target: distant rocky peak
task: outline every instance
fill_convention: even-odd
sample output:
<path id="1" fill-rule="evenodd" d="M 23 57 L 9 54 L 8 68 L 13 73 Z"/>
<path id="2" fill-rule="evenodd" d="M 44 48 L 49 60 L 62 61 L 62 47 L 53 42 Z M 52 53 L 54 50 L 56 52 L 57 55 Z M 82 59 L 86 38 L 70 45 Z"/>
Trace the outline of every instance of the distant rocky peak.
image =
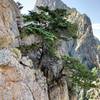
<path id="1" fill-rule="evenodd" d="M 57 8 L 66 9 L 68 7 L 60 0 L 36 0 L 35 9 L 36 12 L 37 10 L 37 6 L 47 6 L 52 10 Z"/>

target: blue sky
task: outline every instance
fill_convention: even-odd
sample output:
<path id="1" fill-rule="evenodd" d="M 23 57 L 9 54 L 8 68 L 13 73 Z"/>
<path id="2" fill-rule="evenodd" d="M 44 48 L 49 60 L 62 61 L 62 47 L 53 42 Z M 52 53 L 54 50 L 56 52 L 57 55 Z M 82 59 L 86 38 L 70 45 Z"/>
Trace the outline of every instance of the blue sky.
<path id="1" fill-rule="evenodd" d="M 86 13 L 90 18 L 92 22 L 93 29 L 94 33 L 94 35 L 100 39 L 100 12 L 99 14 L 100 10 L 99 12 L 100 8 L 100 0 L 61 0 L 68 5 L 68 6 L 72 8 L 76 8 L 80 13 Z M 14 1 L 18 1 L 22 3 L 24 7 L 22 11 L 22 13 L 27 13 L 29 9 L 30 10 L 33 9 L 34 5 L 36 0 L 16 0 Z"/>

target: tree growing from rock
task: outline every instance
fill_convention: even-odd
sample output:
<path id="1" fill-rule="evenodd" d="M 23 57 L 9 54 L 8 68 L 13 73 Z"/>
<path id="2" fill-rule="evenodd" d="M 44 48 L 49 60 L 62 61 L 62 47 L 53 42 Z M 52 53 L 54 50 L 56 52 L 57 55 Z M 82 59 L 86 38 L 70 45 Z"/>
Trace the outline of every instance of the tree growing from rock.
<path id="1" fill-rule="evenodd" d="M 38 44 L 33 44 L 30 46 L 22 46 L 19 48 L 23 51 L 33 50 L 34 48 L 38 48 L 38 49 L 40 53 L 40 57 L 38 63 L 38 68 L 42 69 L 43 62 L 42 62 L 45 56 L 50 56 L 48 57 L 56 59 L 56 52 L 55 54 L 56 48 L 56 44 L 57 40 L 61 38 L 61 34 L 63 34 L 58 31 L 63 30 L 67 31 L 64 34 L 64 36 L 67 38 L 72 38 L 76 39 L 77 37 L 77 25 L 75 24 L 73 24 L 67 21 L 67 16 L 70 14 L 64 9 L 49 10 L 49 8 L 47 7 L 36 7 L 39 9 L 38 12 L 31 11 L 30 10 L 28 15 L 23 15 L 24 19 L 25 24 L 26 23 L 21 32 L 21 38 L 28 35 L 35 34 L 39 35 L 42 39 L 41 43 L 37 45 Z M 86 67 L 86 66 L 80 63 L 79 60 L 75 59 L 71 57 L 65 57 L 67 56 L 63 57 L 62 58 L 63 62 L 64 65 L 62 69 L 58 78 L 55 79 L 59 79 L 58 80 L 64 76 L 68 77 L 72 84 L 75 84 L 72 86 L 78 86 L 82 89 L 86 90 L 92 87 L 95 87 L 95 85 L 91 83 L 96 79 L 96 73 L 94 74 L 89 70 Z M 71 78 L 70 76 L 66 74 L 64 75 L 63 72 L 64 70 L 65 72 L 67 68 L 71 74 Z M 84 91 L 84 96 L 86 95 Z M 56 81 L 57 83 L 57 80 Z"/>
<path id="2" fill-rule="evenodd" d="M 40 10 L 39 11 L 38 13 L 33 11 L 29 11 L 29 14 L 27 15 L 23 15 L 24 18 L 24 22 L 29 23 L 22 29 L 21 36 L 22 37 L 26 35 L 26 34 L 28 35 L 32 34 L 36 34 L 40 35 L 42 39 L 41 46 L 42 47 L 40 47 L 42 51 L 41 54 L 40 61 L 42 61 L 44 55 L 55 56 L 56 42 L 60 37 L 61 36 L 59 32 L 59 30 L 66 30 L 66 34 L 65 32 L 66 37 L 71 38 L 69 37 L 75 38 L 77 37 L 77 33 L 76 35 L 77 30 L 77 26 L 76 24 L 72 24 L 66 20 L 68 15 L 67 11 L 64 9 L 49 10 L 49 8 L 47 7 L 36 7 Z"/>

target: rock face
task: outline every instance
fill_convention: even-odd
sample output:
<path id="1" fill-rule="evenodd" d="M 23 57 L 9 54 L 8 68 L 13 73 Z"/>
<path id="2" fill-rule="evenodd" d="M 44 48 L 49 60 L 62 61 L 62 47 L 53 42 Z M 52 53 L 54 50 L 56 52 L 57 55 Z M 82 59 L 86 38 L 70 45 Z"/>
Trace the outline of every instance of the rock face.
<path id="1" fill-rule="evenodd" d="M 9 46 L 14 45 L 12 46 L 18 45 L 17 41 L 18 42 L 16 38 L 19 36 L 18 26 L 18 22 L 21 26 L 21 22 L 20 17 L 21 16 L 19 11 L 14 1 L 12 0 L 0 0 L 0 48 L 8 47 Z"/>
<path id="2" fill-rule="evenodd" d="M 14 51 L 13 53 L 12 50 L 7 49 L 3 49 L 1 50 L 0 51 L 0 100 L 49 100 L 48 97 L 48 93 L 47 88 L 46 79 L 43 75 L 41 71 L 32 69 L 30 69 L 30 66 L 33 64 L 29 64 L 30 61 L 28 60 L 24 62 L 22 63 L 24 64 L 20 64 L 21 59 L 18 59 L 20 58 L 15 56 L 17 56 Z M 26 63 L 28 63 L 28 66 L 25 66 Z"/>
<path id="3" fill-rule="evenodd" d="M 74 23 L 77 23 L 78 25 L 78 38 L 75 44 L 74 45 L 73 50 L 70 52 L 72 56 L 79 57 L 80 60 L 81 58 L 81 62 L 85 64 L 90 68 L 96 65 L 98 66 L 98 60 L 97 62 L 98 55 L 96 46 L 97 44 L 95 40 L 95 36 L 94 38 L 93 33 L 91 22 L 88 16 L 84 14 L 82 15 L 74 9 L 72 9 L 71 14 L 68 19 L 70 21 Z"/>
<path id="4" fill-rule="evenodd" d="M 67 20 L 73 23 L 76 23 L 78 25 L 78 29 L 77 33 L 78 37 L 76 40 L 72 39 L 68 41 L 64 40 L 65 39 L 60 39 L 58 42 L 58 48 L 57 52 L 59 56 L 65 55 L 69 55 L 79 59 L 83 64 L 87 65 L 90 69 L 94 67 L 95 66 L 99 66 L 100 58 L 97 48 L 97 41 L 96 41 L 94 36 L 93 33 L 91 21 L 89 17 L 85 14 L 81 14 L 75 9 L 74 8 L 72 9 L 68 7 L 60 0 L 37 0 L 35 7 L 35 11 L 38 11 L 36 7 L 37 6 L 47 6 L 52 10 L 58 8 L 67 9 L 67 11 L 71 14 L 69 15 Z M 53 98 L 50 100 L 68 100 L 69 97 L 65 98 L 67 99 L 61 98 L 56 98 L 62 95 L 60 94 L 58 95 L 59 92 L 62 93 L 63 93 L 63 91 L 67 92 L 69 90 L 64 90 L 65 87 L 63 85 L 61 90 L 60 88 L 60 92 L 59 90 L 59 87 L 55 86 L 51 89 L 49 89 L 50 93 L 50 98 Z M 48 64 L 49 62 L 53 64 L 48 68 L 50 72 L 51 69 L 52 70 L 50 75 L 55 75 L 53 76 L 58 77 L 62 66 L 62 62 L 61 61 L 57 61 L 56 63 L 51 61 L 51 62 L 48 59 Z M 70 100 L 77 100 L 77 97 L 73 95 L 70 98 Z M 68 84 L 64 85 L 67 86 L 67 85 Z M 46 63 L 45 61 L 44 63 Z M 64 95 L 63 97 L 65 97 Z"/>
<path id="5" fill-rule="evenodd" d="M 35 69 L 34 67 L 34 63 L 36 62 L 32 62 L 28 57 L 22 56 L 21 52 L 17 49 L 11 47 L 15 47 L 18 46 L 20 41 L 18 41 L 19 32 L 18 28 L 21 27 L 22 24 L 21 17 L 19 10 L 13 0 L 3 0 L 1 1 L 0 2 L 0 100 L 51 100 L 69 100 L 67 83 L 66 83 L 65 79 L 62 79 L 63 84 L 62 86 L 58 86 L 58 84 L 53 90 L 49 89 L 47 81 L 47 79 L 44 75 L 43 72 L 38 69 Z M 24 43 L 30 45 L 32 42 L 37 41 L 36 37 L 35 40 L 30 39 L 30 43 L 26 42 Z M 26 41 L 27 39 L 26 40 L 22 40 L 21 43 L 24 44 L 23 41 Z"/>
<path id="6" fill-rule="evenodd" d="M 75 9 L 74 8 L 72 9 L 68 7 L 60 0 L 37 0 L 35 7 L 36 10 L 36 6 L 47 6 L 51 9 L 61 8 L 63 9 L 67 9 L 68 12 L 70 12 L 70 15 L 69 15 L 67 20 L 73 23 L 76 23 L 78 26 L 78 30 L 77 35 L 78 33 L 78 39 L 76 40 L 67 41 L 67 42 L 63 40 L 60 40 L 60 46 L 58 50 L 59 54 L 64 55 L 68 55 L 76 57 L 78 57 L 82 63 L 86 64 L 89 68 L 92 68 L 93 66 L 97 66 L 99 65 L 98 58 L 97 47 L 96 49 L 97 44 L 94 36 L 93 35 L 92 27 L 91 22 L 88 16 L 84 14 L 81 14 Z"/>
<path id="7" fill-rule="evenodd" d="M 38 69 L 33 69 L 33 64 L 31 63 L 32 61 L 26 57 L 22 58 L 19 50 L 18 50 L 14 48 L 12 49 L 4 49 L 0 50 L 0 100 L 69 100 L 68 91 L 68 89 L 66 81 L 62 79 L 62 85 L 55 85 L 53 89 L 47 90 L 49 89 L 48 86 L 47 81 L 42 72 Z"/>
<path id="8" fill-rule="evenodd" d="M 15 47 L 19 45 L 19 41 L 23 45 L 30 45 L 34 43 L 38 43 L 42 39 L 40 37 L 32 35 L 27 37 L 26 37 L 20 41 L 19 40 L 18 35 L 19 37 L 19 32 L 18 28 L 22 27 L 22 22 L 20 13 L 18 8 L 13 0 L 1 0 L 0 3 L 0 100 L 77 100 L 75 95 L 74 97 L 74 94 L 71 98 L 69 97 L 68 88 L 67 82 L 65 78 L 61 78 L 60 82 L 52 82 L 52 84 L 51 85 L 51 80 L 58 77 L 60 73 L 62 66 L 62 61 L 59 60 L 55 61 L 50 59 L 46 57 L 43 62 L 45 67 L 45 63 L 47 65 L 47 69 L 45 70 L 48 70 L 47 77 L 46 76 L 40 69 L 36 69 L 36 57 L 40 56 L 38 51 L 36 50 L 35 52 L 33 51 L 29 53 L 27 57 L 21 53 L 18 49 L 11 47 Z M 91 23 L 90 19 L 85 15 L 82 15 L 74 9 L 71 9 L 66 6 L 62 1 L 58 0 L 37 0 L 36 5 L 37 6 L 49 6 L 50 9 L 62 8 L 64 9 L 66 8 L 70 13 L 71 11 L 71 15 L 69 15 L 68 20 L 74 23 L 78 23 L 78 39 L 76 40 L 73 39 L 69 41 L 64 41 L 66 40 L 60 39 L 58 42 L 59 46 L 58 47 L 57 52 L 59 56 L 64 55 L 68 55 L 76 57 L 78 57 L 82 63 L 86 64 L 90 68 L 94 65 L 98 65 L 99 60 L 98 53 L 96 47 L 97 44 L 95 39 L 93 35 Z M 37 9 L 35 6 L 35 10 L 37 11 Z M 28 58 L 30 57 L 31 59 Z"/>
<path id="9" fill-rule="evenodd" d="M 21 17 L 19 10 L 16 5 L 14 1 L 12 0 L 0 0 L 0 100 L 49 100 L 48 97 L 48 90 L 46 80 L 46 78 L 45 78 L 40 70 L 34 70 L 33 68 L 33 64 L 31 60 L 27 57 L 22 57 L 21 54 L 21 52 L 17 49 L 11 47 L 14 46 L 18 45 L 18 43 L 16 43 L 16 39 L 19 35 L 19 30 L 18 32 L 19 23 L 21 26 L 21 22 L 20 15 Z M 9 46 L 9 50 L 8 48 Z"/>
<path id="10" fill-rule="evenodd" d="M 58 8 L 64 9 L 68 7 L 60 0 L 36 0 L 36 4 L 35 9 L 34 7 L 35 11 L 37 11 L 37 7 L 36 6 L 47 6 L 52 10 Z"/>

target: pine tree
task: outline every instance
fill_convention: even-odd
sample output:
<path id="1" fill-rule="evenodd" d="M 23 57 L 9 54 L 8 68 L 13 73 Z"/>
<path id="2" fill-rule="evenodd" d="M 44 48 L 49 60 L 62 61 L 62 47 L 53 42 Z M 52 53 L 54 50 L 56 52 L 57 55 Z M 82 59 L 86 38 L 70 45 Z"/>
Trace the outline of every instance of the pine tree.
<path id="1" fill-rule="evenodd" d="M 29 11 L 29 14 L 27 15 L 23 15 L 24 19 L 24 22 L 28 23 L 26 22 L 30 23 L 29 24 L 25 26 L 22 30 L 21 35 L 22 37 L 27 34 L 28 35 L 36 33 L 37 34 L 41 36 L 43 40 L 42 44 L 43 50 L 46 54 L 51 55 L 55 56 L 54 55 L 55 49 L 56 46 L 55 46 L 57 39 L 61 38 L 60 37 L 59 32 L 59 30 L 66 30 L 66 37 L 67 37 L 71 38 L 70 37 L 74 38 L 78 36 L 76 34 L 77 30 L 77 26 L 76 24 L 72 24 L 66 20 L 66 19 L 68 15 L 67 11 L 64 9 L 49 10 L 49 8 L 47 7 L 38 7 L 39 11 L 38 13 L 33 11 Z"/>

